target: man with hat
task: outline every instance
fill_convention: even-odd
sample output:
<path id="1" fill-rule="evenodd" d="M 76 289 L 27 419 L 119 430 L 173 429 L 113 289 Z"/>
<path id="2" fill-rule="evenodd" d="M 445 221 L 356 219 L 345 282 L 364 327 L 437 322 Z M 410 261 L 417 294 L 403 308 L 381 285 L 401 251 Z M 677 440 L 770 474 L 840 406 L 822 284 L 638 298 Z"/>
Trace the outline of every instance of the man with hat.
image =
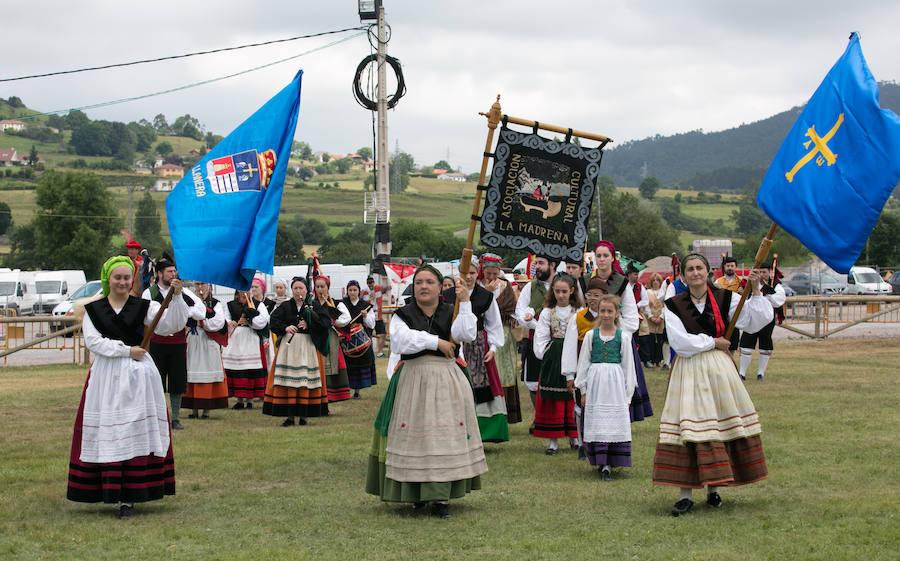
<path id="1" fill-rule="evenodd" d="M 522 341 L 522 377 L 529 391 L 532 404 L 536 406 L 537 391 L 540 377 L 541 361 L 535 356 L 533 348 L 534 333 L 538 323 L 538 319 L 543 308 L 547 292 L 550 288 L 550 283 L 558 265 L 558 259 L 545 256 L 534 256 L 535 275 L 534 279 L 523 287 L 517 302 L 515 316 L 520 325 L 528 330 L 528 337 Z M 534 422 L 528 431 L 533 434 Z"/>
<path id="2" fill-rule="evenodd" d="M 125 245 L 128 257 L 129 257 L 134 265 L 135 275 L 134 273 L 131 294 L 139 298 L 141 294 L 141 288 L 140 272 L 144 263 L 144 258 L 140 254 L 141 250 L 143 249 L 141 244 L 127 235 L 127 241 Z"/>
<path id="3" fill-rule="evenodd" d="M 739 294 L 746 284 L 746 280 L 736 274 L 737 262 L 733 256 L 724 256 L 722 263 L 722 269 L 723 275 L 716 280 L 715 284 L 720 287 Z M 729 352 L 733 354 L 738 348 L 741 335 L 739 330 L 735 328 L 732 334 Z"/>
<path id="4" fill-rule="evenodd" d="M 768 363 L 774 348 L 772 336 L 778 315 L 779 308 L 783 306 L 786 300 L 786 294 L 774 270 L 771 262 L 766 262 L 760 266 L 760 291 L 775 310 L 775 315 L 771 321 L 757 333 L 749 333 L 745 331 L 740 338 L 740 364 L 739 373 L 742 380 L 746 380 L 746 373 L 750 365 L 754 348 L 758 345 L 759 350 L 757 376 L 757 381 L 763 381 Z"/>
<path id="5" fill-rule="evenodd" d="M 173 334 L 164 336 L 154 333 L 151 337 L 149 350 L 162 379 L 163 387 L 170 395 L 171 413 L 171 424 L 173 429 L 180 430 L 184 428 L 179 419 L 182 397 L 187 388 L 187 365 L 186 360 L 187 342 L 185 328 L 195 327 L 198 321 L 206 319 L 206 307 L 201 299 L 188 289 L 183 287 L 180 295 L 189 308 L 189 316 L 184 326 Z M 156 283 L 143 291 L 141 298 L 162 303 L 172 286 L 173 281 L 183 282 L 178 279 L 176 266 L 173 258 L 164 252 L 162 257 L 156 264 Z"/>
<path id="6" fill-rule="evenodd" d="M 577 287 L 582 300 L 584 300 L 587 288 L 587 280 L 584 275 L 584 267 L 583 260 L 566 260 L 566 272 L 577 280 Z"/>

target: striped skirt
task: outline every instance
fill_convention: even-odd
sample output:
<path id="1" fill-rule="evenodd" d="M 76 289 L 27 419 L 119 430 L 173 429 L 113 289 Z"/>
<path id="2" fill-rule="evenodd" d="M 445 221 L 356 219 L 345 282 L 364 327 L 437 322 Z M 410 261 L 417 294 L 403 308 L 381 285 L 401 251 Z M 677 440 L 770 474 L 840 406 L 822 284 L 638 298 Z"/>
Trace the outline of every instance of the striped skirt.
<path id="1" fill-rule="evenodd" d="M 223 409 L 228 408 L 228 402 L 229 390 L 227 382 L 223 381 L 210 383 L 187 383 L 187 391 L 183 397 L 181 407 L 185 409 L 202 409 L 206 410 Z"/>
<path id="2" fill-rule="evenodd" d="M 265 390 L 263 414 L 278 417 L 319 417 L 328 415 L 328 400 L 325 388 L 324 370 L 320 354 L 316 352 L 309 335 L 296 333 L 293 337 L 287 336 L 277 349 L 274 364 L 269 373 Z"/>
<path id="3" fill-rule="evenodd" d="M 326 387 L 326 391 L 329 402 L 337 402 L 350 399 L 351 395 L 346 364 L 343 354 L 340 347 L 340 341 L 338 335 L 332 330 L 330 330 L 329 341 L 329 352 L 325 355 L 321 355 L 322 362 L 325 373 Z"/>
<path id="4" fill-rule="evenodd" d="M 761 440 L 761 428 L 757 413 L 729 355 L 723 351 L 711 350 L 689 357 L 677 356 L 671 371 L 666 401 L 660 420 L 660 435 L 654 459 L 653 483 L 688 488 L 699 488 L 705 485 L 732 486 L 755 482 L 768 476 Z"/>

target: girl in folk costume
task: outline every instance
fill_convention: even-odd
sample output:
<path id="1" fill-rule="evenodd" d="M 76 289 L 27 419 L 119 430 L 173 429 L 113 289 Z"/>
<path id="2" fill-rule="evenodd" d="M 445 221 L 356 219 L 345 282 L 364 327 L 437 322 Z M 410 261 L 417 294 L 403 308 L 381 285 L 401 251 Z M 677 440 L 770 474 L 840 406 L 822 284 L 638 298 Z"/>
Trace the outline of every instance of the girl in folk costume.
<path id="1" fill-rule="evenodd" d="M 230 395 L 236 396 L 237 400 L 232 409 L 253 409 L 252 399 L 264 397 L 266 381 L 266 347 L 264 343 L 268 342 L 268 332 L 269 316 L 267 308 L 258 301 L 248 301 L 249 294 L 236 290 L 234 299 L 226 304 L 225 311 L 226 321 L 230 332 L 228 344 L 223 350 L 222 357 Z"/>
<path id="2" fill-rule="evenodd" d="M 761 430 L 758 416 L 728 351 L 730 341 L 724 338 L 726 327 L 735 313 L 740 298 L 735 293 L 713 286 L 708 282 L 709 264 L 704 255 L 688 254 L 682 261 L 682 275 L 690 290 L 666 300 L 665 321 L 670 345 L 677 355 L 671 370 L 665 404 L 660 420 L 660 434 L 654 460 L 653 483 L 681 487 L 681 497 L 670 511 L 675 517 L 688 512 L 693 505 L 691 489 L 708 486 L 707 505 L 720 508 L 722 501 L 716 487 L 747 484 L 768 477 L 760 436 Z M 746 332 L 757 332 L 773 318 L 772 306 L 760 295 L 758 270 L 749 275 L 753 293 L 737 318 L 736 326 Z"/>
<path id="3" fill-rule="evenodd" d="M 341 315 L 334 322 L 335 326 L 342 328 L 342 337 L 347 338 L 351 336 L 350 330 L 353 325 L 360 325 L 371 330 L 375 328 L 375 315 L 370 305 L 363 301 L 360 297 L 360 287 L 358 281 L 350 280 L 347 286 L 347 296 L 339 302 L 337 308 Z M 363 353 L 355 357 L 345 355 L 350 388 L 354 390 L 353 399 L 360 399 L 359 390 L 377 384 L 374 354 L 370 344 Z"/>
<path id="4" fill-rule="evenodd" d="M 633 334 L 639 330 L 639 315 L 633 292 L 628 289 L 628 281 L 618 262 L 614 245 L 610 241 L 602 240 L 594 248 L 596 269 L 593 276 L 607 282 L 609 293 L 620 297 L 621 301 L 620 316 L 620 325 L 623 330 Z M 634 348 L 637 383 L 634 396 L 631 401 L 630 412 L 632 423 L 653 415 L 652 407 L 637 349 L 636 343 L 632 337 L 632 344 Z"/>
<path id="5" fill-rule="evenodd" d="M 331 323 L 327 310 L 319 305 L 314 298 L 307 298 L 308 291 L 305 279 L 296 276 L 291 282 L 292 299 L 280 304 L 270 316 L 270 330 L 277 335 L 277 351 L 273 367 L 269 371 L 262 414 L 286 418 L 282 426 L 293 426 L 296 415 L 299 425 L 307 425 L 306 417 L 328 416 L 328 400 L 325 388 L 325 373 L 318 349 L 327 352 L 328 339 Z"/>
<path id="6" fill-rule="evenodd" d="M 149 354 L 140 346 L 145 326 L 151 324 L 161 307 L 160 303 L 128 295 L 133 284 L 134 264 L 128 257 L 120 256 L 107 260 L 101 271 L 104 298 L 86 304 L 82 327 L 85 345 L 92 353 L 93 360 L 76 415 L 70 457 L 67 499 L 78 502 L 119 503 L 119 517 L 130 517 L 134 503 L 155 500 L 175 493 L 174 465 L 168 417 L 160 374 Z M 169 284 L 175 295 L 156 327 L 155 333 L 165 335 L 182 330 L 189 316 L 189 307 L 180 296 L 184 282 L 176 278 Z"/>
<path id="7" fill-rule="evenodd" d="M 500 257 L 493 254 L 487 253 L 482 256 L 481 262 L 480 275 L 483 286 L 494 294 L 494 300 L 497 305 L 503 330 L 503 344 L 493 353 L 503 391 L 506 405 L 508 423 L 518 423 L 522 420 L 517 383 L 518 365 L 517 343 L 512 333 L 512 327 L 515 321 L 514 314 L 518 296 L 511 283 L 502 277 L 502 261 Z"/>
<path id="8" fill-rule="evenodd" d="M 448 500 L 481 488 L 480 476 L 488 470 L 479 433 L 471 387 L 457 360 L 459 349 L 453 342 L 470 342 L 475 338 L 477 324 L 464 282 L 460 279 L 455 293 L 459 301 L 459 314 L 453 319 L 454 306 L 440 300 L 441 274 L 431 265 L 423 265 L 413 274 L 414 298 L 392 316 L 390 327 L 392 353 L 402 357 L 391 379 L 376 418 L 366 482 L 366 492 L 379 496 L 384 501 L 413 502 L 414 509 L 422 509 L 431 501 L 433 514 L 442 518 L 449 518 Z"/>
<path id="9" fill-rule="evenodd" d="M 206 309 L 206 319 L 197 322 L 188 320 L 187 347 L 187 390 L 182 401 L 182 408 L 192 409 L 191 419 L 209 419 L 209 410 L 227 408 L 229 392 L 223 369 L 220 344 L 226 341 L 227 333 L 224 305 L 211 296 L 211 286 L 205 282 L 195 281 L 194 286 L 197 295 L 202 301 Z M 203 409 L 203 413 L 199 416 L 199 409 Z"/>
<path id="10" fill-rule="evenodd" d="M 574 405 L 572 391 L 574 384 L 574 372 L 565 375 L 562 368 L 562 359 L 565 334 L 570 321 L 582 304 L 577 292 L 576 280 L 570 275 L 563 273 L 556 276 L 551 284 L 534 336 L 534 354 L 541 362 L 539 389 L 536 402 L 534 437 L 551 439 L 546 453 L 550 456 L 558 452 L 558 439 L 568 436 L 572 447 L 576 447 L 578 434 L 574 418 Z"/>
<path id="11" fill-rule="evenodd" d="M 477 333 L 474 341 L 463 343 L 462 350 L 471 378 L 482 442 L 505 442 L 509 440 L 507 413 L 503 390 L 494 359 L 496 349 L 503 345 L 504 339 L 500 314 L 492 292 L 477 283 L 478 269 L 478 260 L 473 258 L 465 279 L 472 311 L 477 321 Z M 455 291 L 445 291 L 443 295 L 443 301 L 453 305 L 455 301 Z"/>
<path id="12" fill-rule="evenodd" d="M 330 277 L 320 275 L 315 278 L 314 284 L 317 302 L 329 314 L 329 323 L 327 352 L 320 352 L 326 379 L 326 391 L 329 402 L 337 402 L 350 399 L 351 394 L 345 359 L 341 350 L 339 336 L 333 327 L 334 321 L 341 315 L 329 293 L 330 287 Z"/>
<path id="13" fill-rule="evenodd" d="M 611 481 L 611 466 L 631 467 L 631 438 L 630 417 L 628 409 L 636 384 L 633 354 L 631 350 L 631 334 L 617 326 L 619 311 L 619 298 L 612 295 L 601 295 L 597 304 L 597 326 L 586 334 L 580 351 L 575 382 L 575 387 L 580 390 L 584 421 L 582 435 L 584 448 L 590 464 L 597 467 L 603 481 Z"/>
<path id="14" fill-rule="evenodd" d="M 663 345 L 665 341 L 665 323 L 663 315 L 664 305 L 664 291 L 662 297 L 660 293 L 663 289 L 662 276 L 653 272 L 646 290 L 648 298 L 648 304 L 645 315 L 646 333 L 641 335 L 641 347 L 646 346 L 649 350 L 650 361 L 651 365 L 664 366 L 663 351 Z"/>

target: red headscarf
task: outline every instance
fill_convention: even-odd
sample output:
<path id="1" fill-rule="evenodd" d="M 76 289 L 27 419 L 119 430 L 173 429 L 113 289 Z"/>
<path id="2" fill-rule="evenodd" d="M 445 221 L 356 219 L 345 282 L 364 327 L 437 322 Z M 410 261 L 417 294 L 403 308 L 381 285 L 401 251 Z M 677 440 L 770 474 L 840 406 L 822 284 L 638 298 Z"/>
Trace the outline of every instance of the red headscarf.
<path id="1" fill-rule="evenodd" d="M 624 276 L 625 274 L 622 269 L 618 261 L 614 244 L 611 242 L 606 240 L 602 240 L 596 244 L 594 250 L 596 254 L 597 248 L 601 247 L 605 247 L 609 250 L 611 254 L 613 259 L 612 266 L 612 270 Z"/>

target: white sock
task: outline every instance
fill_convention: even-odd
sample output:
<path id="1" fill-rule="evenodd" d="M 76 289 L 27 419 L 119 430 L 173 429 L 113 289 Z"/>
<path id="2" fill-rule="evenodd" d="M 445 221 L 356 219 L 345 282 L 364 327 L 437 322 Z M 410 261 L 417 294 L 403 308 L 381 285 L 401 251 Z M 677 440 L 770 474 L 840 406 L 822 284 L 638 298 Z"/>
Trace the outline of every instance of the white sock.
<path id="1" fill-rule="evenodd" d="M 748 369 L 750 365 L 752 358 L 753 349 L 740 348 L 740 375 L 745 376 Z"/>
<path id="2" fill-rule="evenodd" d="M 610 472 L 611 470 L 610 466 L 608 465 L 604 465 L 601 470 L 602 471 Z"/>
<path id="3" fill-rule="evenodd" d="M 758 374 L 762 376 L 765 372 L 768 363 L 771 356 L 771 351 L 760 351 L 758 358 Z"/>
<path id="4" fill-rule="evenodd" d="M 558 445 L 557 440 L 556 438 L 551 438 L 550 441 L 549 445 L 549 449 L 556 450 L 558 449 Z"/>
<path id="5" fill-rule="evenodd" d="M 690 488 L 682 488 L 681 490 L 681 494 L 680 499 L 691 499 L 692 497 L 692 489 Z"/>
<path id="6" fill-rule="evenodd" d="M 580 446 L 580 440 L 577 438 L 570 438 L 570 443 L 574 446 Z"/>

